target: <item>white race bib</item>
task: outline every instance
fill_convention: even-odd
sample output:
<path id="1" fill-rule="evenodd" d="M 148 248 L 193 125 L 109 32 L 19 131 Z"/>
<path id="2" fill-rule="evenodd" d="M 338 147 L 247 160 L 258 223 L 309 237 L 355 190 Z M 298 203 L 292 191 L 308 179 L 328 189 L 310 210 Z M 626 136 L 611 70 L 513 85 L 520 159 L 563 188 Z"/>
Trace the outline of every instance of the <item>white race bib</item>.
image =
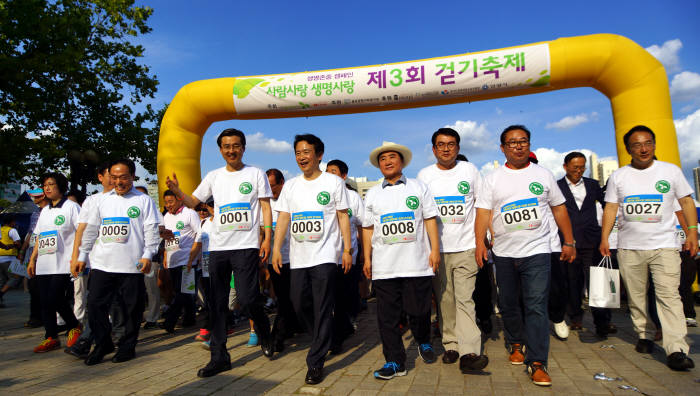
<path id="1" fill-rule="evenodd" d="M 39 256 L 51 254 L 55 254 L 57 250 L 58 240 L 58 235 L 56 230 L 43 232 L 38 235 L 38 254 Z"/>
<path id="2" fill-rule="evenodd" d="M 170 240 L 165 240 L 164 243 L 165 250 L 170 253 L 180 250 L 179 244 L 181 235 L 179 231 L 176 231 L 172 233 L 174 237 Z"/>
<path id="3" fill-rule="evenodd" d="M 37 234 L 32 233 L 30 237 L 29 243 L 28 247 L 31 248 L 35 246 L 37 239 Z"/>
<path id="4" fill-rule="evenodd" d="M 663 215 L 662 209 L 663 201 L 663 194 L 646 194 L 644 195 L 635 195 L 625 197 L 623 203 L 623 212 L 625 221 L 633 222 L 654 223 L 661 222 Z"/>
<path id="5" fill-rule="evenodd" d="M 322 211 L 307 211 L 303 212 L 296 212 L 292 214 L 291 221 L 291 234 L 293 238 L 299 242 L 306 242 L 304 241 L 315 242 L 320 240 L 324 233 L 324 215 Z"/>
<path id="6" fill-rule="evenodd" d="M 252 227 L 252 219 L 250 203 L 230 203 L 219 207 L 219 213 L 216 218 L 217 224 L 217 228 L 219 232 L 241 231 L 249 231 Z"/>
<path id="7" fill-rule="evenodd" d="M 186 294 L 195 294 L 195 269 L 188 271 L 186 267 L 182 267 L 181 274 L 181 288 L 180 292 Z"/>
<path id="8" fill-rule="evenodd" d="M 676 225 L 676 238 L 679 243 L 679 245 L 683 245 L 686 241 L 686 236 L 685 232 L 681 226 L 680 225 Z"/>
<path id="9" fill-rule="evenodd" d="M 501 218 L 506 232 L 512 232 L 522 230 L 532 230 L 540 227 L 542 220 L 542 215 L 540 211 L 537 198 L 530 198 L 512 202 L 505 205 L 501 208 Z"/>
<path id="10" fill-rule="evenodd" d="M 465 196 L 441 196 L 439 197 L 435 197 L 435 202 L 437 206 L 442 223 L 449 224 L 461 224 L 465 222 L 466 218 L 466 211 Z"/>
<path id="11" fill-rule="evenodd" d="M 125 243 L 128 241 L 130 233 L 130 222 L 128 217 L 112 217 L 110 218 L 104 218 L 100 227 L 99 233 L 101 242 L 106 244 L 113 243 Z"/>
<path id="12" fill-rule="evenodd" d="M 201 262 L 202 266 L 202 276 L 205 277 L 209 277 L 209 262 L 210 252 L 206 251 L 208 252 L 202 252 L 202 258 Z"/>
<path id="13" fill-rule="evenodd" d="M 381 215 L 380 220 L 380 234 L 384 244 L 389 244 L 411 242 L 416 241 L 416 227 L 414 214 L 411 210 L 410 212 L 398 212 Z"/>

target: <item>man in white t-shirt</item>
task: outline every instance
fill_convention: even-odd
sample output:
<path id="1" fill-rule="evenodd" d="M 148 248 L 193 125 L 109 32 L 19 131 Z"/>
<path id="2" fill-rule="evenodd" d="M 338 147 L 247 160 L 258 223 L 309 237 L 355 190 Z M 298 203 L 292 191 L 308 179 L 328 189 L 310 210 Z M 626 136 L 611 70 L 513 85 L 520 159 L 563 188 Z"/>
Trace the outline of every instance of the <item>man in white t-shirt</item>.
<path id="1" fill-rule="evenodd" d="M 306 384 L 316 384 L 322 382 L 325 357 L 331 347 L 334 303 L 334 287 L 337 263 L 342 252 L 342 266 L 345 274 L 351 269 L 352 257 L 347 191 L 342 180 L 338 177 L 321 171 L 319 167 L 324 151 L 324 143 L 317 137 L 311 134 L 295 135 L 294 146 L 296 161 L 303 174 L 286 182 L 277 201 L 278 214 L 272 263 L 275 271 L 279 274 L 282 263 L 281 249 L 288 227 L 291 231 L 290 246 L 290 258 L 291 278 L 290 297 L 298 318 L 312 339 L 306 361 L 308 369 L 305 379 Z"/>
<path id="2" fill-rule="evenodd" d="M 3 294 L 12 287 L 16 286 L 21 282 L 22 276 L 12 274 L 9 270 L 10 264 L 19 258 L 19 249 L 22 245 L 22 241 L 15 227 L 15 218 L 10 216 L 2 218 L 2 222 L 0 246 L 0 289 L 0 308 L 4 307 L 3 300 Z"/>
<path id="3" fill-rule="evenodd" d="M 269 254 L 272 223 L 270 203 L 271 191 L 266 175 L 261 169 L 244 164 L 243 159 L 246 143 L 245 135 L 239 130 L 231 128 L 221 132 L 216 141 L 226 165 L 208 173 L 190 197 L 181 190 L 175 174 L 166 180 L 166 184 L 187 207 L 192 208 L 214 197 L 214 230 L 209 239 L 210 260 L 209 269 L 212 307 L 210 345 L 211 361 L 196 374 L 201 377 L 208 377 L 231 369 L 230 356 L 226 349 L 226 318 L 228 314 L 228 300 L 232 271 L 235 278 L 235 290 L 242 312 L 254 321 L 255 332 L 259 336 L 262 353 L 271 359 L 273 352 L 270 336 L 269 320 L 264 311 L 262 297 L 259 287 L 259 271 L 263 270 Z M 260 226 L 264 231 L 264 238 L 260 242 Z"/>
<path id="4" fill-rule="evenodd" d="M 349 168 L 346 163 L 338 159 L 328 161 L 326 172 L 336 175 L 345 181 L 348 199 L 348 214 L 351 225 L 351 235 L 352 267 L 350 271 L 345 273 L 341 265 L 337 267 L 335 291 L 335 307 L 333 317 L 333 338 L 330 350 L 330 354 L 338 354 L 342 352 L 342 344 L 347 337 L 354 333 L 353 321 L 359 310 L 359 283 L 362 269 L 356 265 L 359 247 L 358 234 L 361 235 L 361 220 L 364 214 L 364 207 L 361 198 L 357 192 L 347 187 L 347 177 Z M 337 264 L 342 264 L 340 259 Z"/>
<path id="5" fill-rule="evenodd" d="M 140 325 L 143 315 L 145 299 L 144 274 L 150 273 L 151 259 L 156 252 L 159 241 L 159 221 L 156 213 L 158 209 L 150 197 L 136 190 L 133 185 L 135 174 L 135 163 L 129 159 L 118 159 L 111 163 L 109 170 L 114 189 L 108 193 L 91 209 L 80 247 L 80 253 L 77 262 L 77 273 L 84 271 L 88 255 L 90 256 L 90 270 L 88 290 L 88 319 L 95 338 L 95 346 L 84 362 L 88 365 L 94 365 L 102 362 L 103 358 L 114 350 L 111 334 L 112 327 L 108 315 L 110 307 L 118 294 L 122 298 L 124 318 L 124 334 L 119 341 L 118 350 L 111 360 L 115 363 L 125 362 L 134 358 Z"/>
<path id="6" fill-rule="evenodd" d="M 384 380 L 406 375 L 406 352 L 403 344 L 402 333 L 399 326 L 403 311 L 408 315 L 411 331 L 418 348 L 418 352 L 424 362 L 429 364 L 435 362 L 436 358 L 430 339 L 430 325 L 432 278 L 440 263 L 440 243 L 436 219 L 438 210 L 427 186 L 419 180 L 406 178 L 402 171 L 411 162 L 412 154 L 407 147 L 391 142 L 383 142 L 382 146 L 375 148 L 369 155 L 370 163 L 379 168 L 385 178 L 382 184 L 372 187 L 365 196 L 365 214 L 362 221 L 363 229 L 364 275 L 372 280 L 377 300 L 377 319 L 385 360 L 384 366 L 373 373 L 375 378 Z"/>
<path id="7" fill-rule="evenodd" d="M 563 237 L 561 260 L 571 262 L 575 256 L 575 244 L 564 198 L 551 172 L 530 161 L 530 132 L 523 125 L 513 125 L 506 128 L 500 136 L 501 149 L 507 160 L 506 164 L 486 176 L 476 202 L 477 212 L 475 225 L 476 259 L 479 264 L 487 260 L 488 249 L 484 242 L 488 226 L 492 218 L 493 232 L 493 251 L 499 295 L 499 306 L 504 325 L 506 343 L 510 353 L 509 361 L 513 364 L 526 364 L 533 384 L 544 386 L 552 385 L 547 370 L 549 343 L 549 318 L 547 310 L 551 264 L 551 231 L 549 215 L 550 210 Z M 520 306 L 521 297 L 525 316 Z"/>
<path id="8" fill-rule="evenodd" d="M 621 276 L 626 286 L 633 324 L 639 338 L 635 349 L 641 353 L 652 353 L 653 347 L 654 327 L 648 316 L 646 298 L 650 271 L 653 278 L 663 337 L 663 346 L 667 356 L 667 365 L 674 370 L 686 370 L 694 367 L 694 362 L 688 357 L 689 347 L 685 339 L 687 333 L 682 304 L 678 290 L 680 279 L 680 259 L 675 233 L 674 201 L 679 201 L 689 230 L 697 230 L 697 216 L 695 206 L 691 197 L 692 190 L 677 165 L 655 160 L 655 135 L 651 129 L 641 124 L 630 129 L 623 138 L 626 149 L 632 158 L 631 163 L 615 171 L 609 178 L 605 196 L 606 204 L 604 210 L 600 251 L 605 257 L 610 255 L 608 238 L 620 206 L 624 221 L 620 222 L 618 234 L 618 260 Z M 686 243 L 692 257 L 698 250 L 697 233 L 689 233 Z"/>
<path id="9" fill-rule="evenodd" d="M 481 333 L 477 325 L 475 307 L 473 296 L 477 274 L 480 267 L 476 262 L 474 254 L 475 245 L 474 230 L 475 209 L 474 204 L 481 187 L 481 176 L 477 168 L 471 163 L 457 160 L 460 147 L 460 135 L 452 128 L 440 128 L 431 136 L 432 149 L 437 162 L 421 170 L 417 178 L 428 186 L 437 206 L 439 214 L 438 228 L 440 235 L 441 264 L 434 280 L 437 300 L 440 306 L 439 315 L 443 345 L 445 352 L 442 359 L 444 363 L 450 364 L 460 360 L 460 369 L 464 373 L 485 368 L 488 363 L 488 357 L 482 354 Z"/>

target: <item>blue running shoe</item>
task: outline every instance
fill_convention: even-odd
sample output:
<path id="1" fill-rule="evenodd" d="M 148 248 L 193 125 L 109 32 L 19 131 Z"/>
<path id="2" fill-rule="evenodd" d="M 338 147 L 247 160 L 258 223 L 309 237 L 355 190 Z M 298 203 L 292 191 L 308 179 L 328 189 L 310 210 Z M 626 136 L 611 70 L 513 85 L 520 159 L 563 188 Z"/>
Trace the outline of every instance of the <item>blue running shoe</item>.
<path id="1" fill-rule="evenodd" d="M 400 365 L 394 362 L 387 362 L 381 369 L 374 371 L 374 377 L 378 379 L 388 380 L 393 378 L 396 376 L 406 376 L 407 372 L 404 365 Z"/>
<path id="2" fill-rule="evenodd" d="M 247 342 L 247 347 L 253 347 L 258 346 L 259 342 L 258 337 L 256 333 L 251 331 L 250 334 L 248 344 Z"/>
<path id="3" fill-rule="evenodd" d="M 435 362 L 436 360 L 436 355 L 430 343 L 426 343 L 424 344 L 420 344 L 418 350 L 419 354 L 425 363 L 430 364 Z"/>

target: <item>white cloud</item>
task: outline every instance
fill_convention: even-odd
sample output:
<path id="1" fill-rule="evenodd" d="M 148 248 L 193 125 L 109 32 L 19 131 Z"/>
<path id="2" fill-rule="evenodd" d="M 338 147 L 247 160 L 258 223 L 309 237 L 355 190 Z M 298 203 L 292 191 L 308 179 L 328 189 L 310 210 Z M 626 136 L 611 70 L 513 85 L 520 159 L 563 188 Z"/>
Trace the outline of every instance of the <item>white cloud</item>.
<path id="1" fill-rule="evenodd" d="M 694 167 L 696 167 L 700 158 L 700 109 L 682 119 L 674 120 L 674 122 L 676 129 L 682 164 L 684 165 L 686 171 L 688 171 Z"/>
<path id="2" fill-rule="evenodd" d="M 480 168 L 481 175 L 485 176 L 492 172 L 492 171 L 496 169 L 496 165 L 495 167 L 494 161 L 490 161 L 486 163 Z M 499 163 L 499 167 L 503 165 L 500 160 Z"/>
<path id="3" fill-rule="evenodd" d="M 566 130 L 571 129 L 585 123 L 592 121 L 597 121 L 598 117 L 598 113 L 596 112 L 589 113 L 591 114 L 584 113 L 573 116 L 567 116 L 558 121 L 549 123 L 546 124 L 545 128 L 550 129 Z"/>
<path id="4" fill-rule="evenodd" d="M 444 127 L 454 129 L 460 136 L 460 148 L 469 155 L 472 155 L 479 152 L 497 149 L 498 145 L 496 143 L 487 127 L 487 123 L 479 123 L 475 121 L 468 120 L 466 121 L 458 120 L 452 125 L 447 125 Z"/>
<path id="5" fill-rule="evenodd" d="M 676 74 L 671 81 L 670 92 L 673 98 L 674 99 L 680 101 L 700 101 L 700 74 L 688 71 L 683 71 L 683 72 Z"/>
<path id="6" fill-rule="evenodd" d="M 668 73 L 674 73 L 680 71 L 680 60 L 678 54 L 683 45 L 680 39 L 673 39 L 665 42 L 660 46 L 655 44 L 645 49 L 662 63 Z"/>
<path id="7" fill-rule="evenodd" d="M 292 150 L 292 146 L 289 142 L 285 141 L 277 140 L 273 138 L 266 138 L 262 132 L 258 132 L 246 136 L 246 146 L 252 150 L 268 152 L 274 153 L 278 153 L 287 152 Z"/>

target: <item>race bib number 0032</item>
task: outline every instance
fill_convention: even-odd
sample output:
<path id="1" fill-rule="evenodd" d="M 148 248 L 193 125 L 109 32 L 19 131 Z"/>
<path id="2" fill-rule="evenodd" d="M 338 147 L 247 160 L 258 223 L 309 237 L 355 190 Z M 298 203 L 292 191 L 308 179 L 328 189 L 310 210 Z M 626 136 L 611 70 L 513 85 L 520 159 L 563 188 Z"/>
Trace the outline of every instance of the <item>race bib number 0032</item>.
<path id="1" fill-rule="evenodd" d="M 219 207 L 219 214 L 216 219 L 218 223 L 218 232 L 243 231 L 249 231 L 252 227 L 252 219 L 250 203 L 244 202 L 246 203 L 231 203 Z"/>
<path id="2" fill-rule="evenodd" d="M 522 230 L 531 230 L 540 227 L 542 220 L 537 198 L 529 198 L 512 202 L 505 205 L 501 208 L 501 216 L 503 223 L 506 232 L 512 232 Z"/>
<path id="3" fill-rule="evenodd" d="M 320 240 L 324 232 L 324 219 L 322 211 L 307 211 L 303 212 L 296 212 L 292 214 L 291 221 L 291 234 L 294 239 L 299 242 L 303 242 L 307 241 L 314 242 Z"/>
<path id="4" fill-rule="evenodd" d="M 461 224 L 465 222 L 466 218 L 466 213 L 465 196 L 441 196 L 439 197 L 435 197 L 435 202 L 438 208 L 442 223 L 449 224 Z"/>
<path id="5" fill-rule="evenodd" d="M 41 232 L 38 237 L 38 255 L 40 256 L 50 254 L 55 254 L 57 250 L 58 238 L 57 230 Z"/>
<path id="6" fill-rule="evenodd" d="M 645 195 L 635 195 L 625 197 L 623 203 L 623 212 L 625 221 L 634 222 L 654 223 L 662 221 L 662 216 L 663 194 L 647 194 Z"/>
<path id="7" fill-rule="evenodd" d="M 416 236 L 417 234 L 414 213 L 412 212 L 401 212 L 385 214 L 380 217 L 381 236 L 383 243 L 388 244 L 412 242 L 416 240 Z"/>
<path id="8" fill-rule="evenodd" d="M 110 218 L 104 218 L 100 227 L 99 233 L 101 242 L 106 244 L 113 243 L 127 243 L 130 233 L 130 220 L 126 217 L 112 217 Z"/>

